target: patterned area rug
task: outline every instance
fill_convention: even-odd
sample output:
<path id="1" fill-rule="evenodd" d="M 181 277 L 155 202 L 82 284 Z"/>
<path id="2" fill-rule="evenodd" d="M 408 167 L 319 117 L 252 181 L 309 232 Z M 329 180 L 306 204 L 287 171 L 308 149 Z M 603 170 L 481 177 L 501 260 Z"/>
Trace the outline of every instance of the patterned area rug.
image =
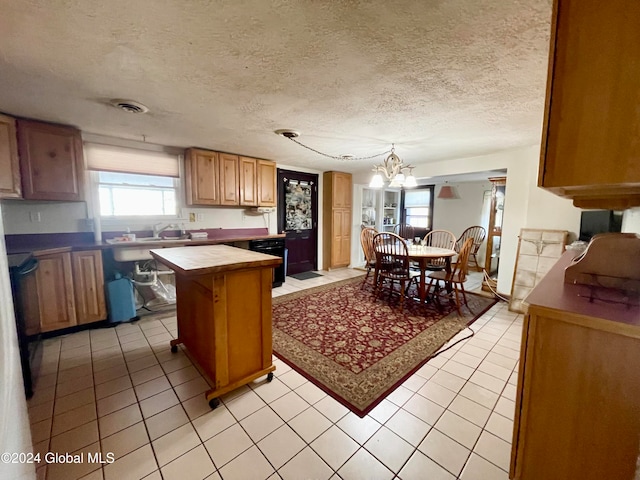
<path id="1" fill-rule="evenodd" d="M 361 417 L 365 415 L 420 367 L 448 340 L 474 321 L 495 303 L 495 299 L 467 293 L 470 310 L 462 307 L 462 317 L 458 316 L 454 306 L 445 305 L 440 309 L 433 305 L 422 305 L 412 301 L 407 301 L 403 312 L 396 306 L 389 306 L 385 295 L 382 299 L 374 299 L 370 288 L 361 289 L 362 276 L 328 285 L 273 298 L 273 350 L 278 357 Z"/>

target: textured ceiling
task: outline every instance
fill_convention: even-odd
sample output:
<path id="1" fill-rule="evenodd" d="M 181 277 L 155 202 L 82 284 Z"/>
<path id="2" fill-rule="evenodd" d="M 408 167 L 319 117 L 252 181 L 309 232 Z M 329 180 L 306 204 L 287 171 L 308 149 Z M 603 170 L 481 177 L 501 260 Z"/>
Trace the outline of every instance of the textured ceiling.
<path id="1" fill-rule="evenodd" d="M 418 163 L 477 155 L 539 143 L 543 116 L 551 8 L 551 0 L 453 0 L 291 1 L 243 0 L 229 1 L 180 0 L 0 0 L 0 112 L 74 125 L 88 132 L 179 147 L 195 146 L 272 159 L 280 163 L 322 170 L 363 171 L 371 168 L 372 160 L 331 160 L 307 150 L 272 132 L 285 127 L 301 132 L 300 141 L 327 154 L 366 156 L 386 151 L 393 142 L 404 163 Z M 110 98 L 135 99 L 151 108 L 147 115 L 128 114 L 107 105 Z"/>

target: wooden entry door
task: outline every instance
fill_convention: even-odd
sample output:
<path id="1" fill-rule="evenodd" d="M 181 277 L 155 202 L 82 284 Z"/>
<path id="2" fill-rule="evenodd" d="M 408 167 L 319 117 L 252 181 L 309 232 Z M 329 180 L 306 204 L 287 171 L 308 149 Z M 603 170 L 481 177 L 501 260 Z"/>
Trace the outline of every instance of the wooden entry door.
<path id="1" fill-rule="evenodd" d="M 318 205 L 318 175 L 293 171 L 278 169 L 278 231 L 286 234 L 285 246 L 288 250 L 288 257 L 287 274 L 290 275 L 317 269 L 317 253 L 318 237 L 317 233 Z"/>

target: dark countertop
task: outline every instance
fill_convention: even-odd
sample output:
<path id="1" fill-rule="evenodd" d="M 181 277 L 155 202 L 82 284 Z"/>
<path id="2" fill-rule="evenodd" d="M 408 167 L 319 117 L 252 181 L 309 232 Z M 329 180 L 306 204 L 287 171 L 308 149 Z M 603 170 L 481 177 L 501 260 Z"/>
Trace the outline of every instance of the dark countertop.
<path id="1" fill-rule="evenodd" d="M 7 254 L 31 253 L 37 256 L 68 251 L 76 251 L 102 249 L 112 249 L 137 245 L 159 245 L 158 241 L 145 242 L 141 241 L 131 242 L 122 242 L 110 244 L 105 241 L 96 243 L 93 232 L 80 232 L 76 233 L 36 234 L 14 235 L 5 235 Z M 172 232 L 167 232 L 167 238 L 175 237 L 175 241 L 165 240 L 161 241 L 161 246 L 179 246 L 214 245 L 224 243 L 249 241 L 258 239 L 285 238 L 285 234 L 269 234 L 266 229 L 208 229 L 209 237 L 205 239 L 180 239 Z M 122 235 L 117 232 L 104 233 L 103 238 L 111 238 Z M 141 232 L 140 238 L 151 237 L 151 232 Z"/>

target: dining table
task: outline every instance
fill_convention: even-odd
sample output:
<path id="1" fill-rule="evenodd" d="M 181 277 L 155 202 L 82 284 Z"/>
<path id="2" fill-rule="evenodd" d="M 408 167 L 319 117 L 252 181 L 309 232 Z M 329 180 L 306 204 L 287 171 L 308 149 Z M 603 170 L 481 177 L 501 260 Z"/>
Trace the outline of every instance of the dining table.
<path id="1" fill-rule="evenodd" d="M 443 248 L 414 244 L 408 246 L 408 253 L 409 259 L 417 264 L 420 270 L 419 293 L 419 298 L 422 303 L 424 303 L 427 297 L 427 293 L 426 274 L 428 267 L 430 261 L 435 259 L 444 258 L 445 262 L 445 270 L 447 273 L 451 273 L 451 258 L 458 254 L 455 250 Z"/>

